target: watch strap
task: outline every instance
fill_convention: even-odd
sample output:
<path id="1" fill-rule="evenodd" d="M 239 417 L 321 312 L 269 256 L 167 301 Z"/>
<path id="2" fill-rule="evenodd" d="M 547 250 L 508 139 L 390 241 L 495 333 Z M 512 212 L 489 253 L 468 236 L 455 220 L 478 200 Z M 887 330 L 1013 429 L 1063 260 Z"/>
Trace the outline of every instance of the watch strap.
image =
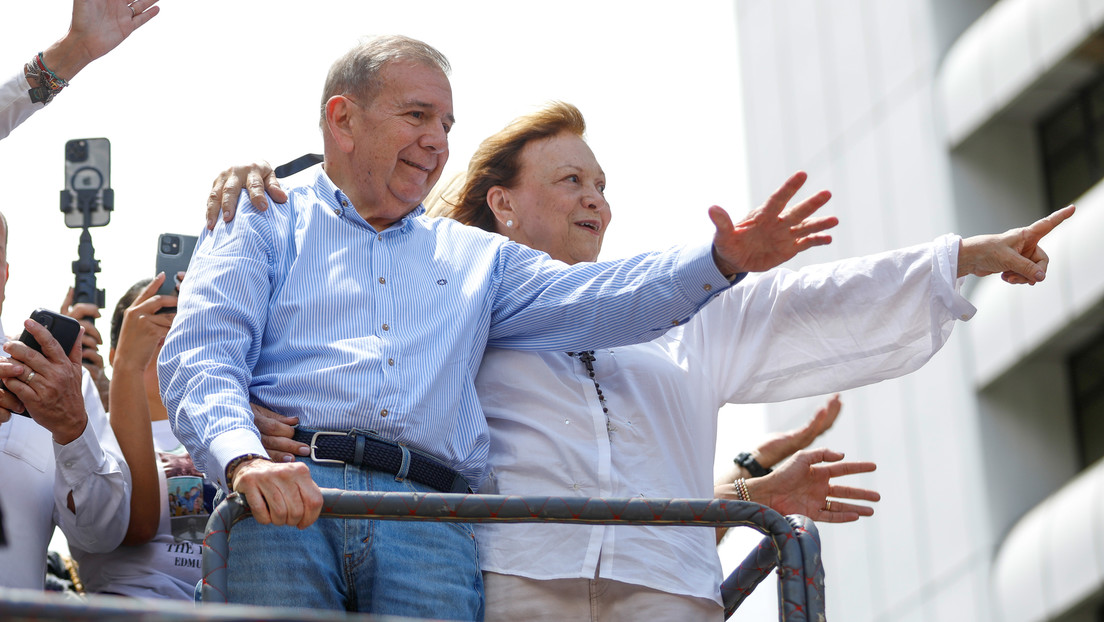
<path id="1" fill-rule="evenodd" d="M 737 466 L 744 467 L 752 477 L 761 477 L 771 473 L 772 469 L 764 467 L 754 458 L 750 452 L 742 452 L 735 457 L 734 462 Z"/>

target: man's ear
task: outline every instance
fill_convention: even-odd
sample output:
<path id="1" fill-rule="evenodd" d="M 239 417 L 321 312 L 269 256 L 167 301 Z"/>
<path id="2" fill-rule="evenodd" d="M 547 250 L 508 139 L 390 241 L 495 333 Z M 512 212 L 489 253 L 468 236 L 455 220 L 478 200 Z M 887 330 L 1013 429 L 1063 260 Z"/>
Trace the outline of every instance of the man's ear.
<path id="1" fill-rule="evenodd" d="M 498 229 L 503 230 L 507 228 L 506 225 L 507 221 L 512 221 L 516 223 L 518 219 L 511 202 L 510 190 L 503 186 L 494 186 L 487 191 L 487 203 L 491 210 L 494 214 L 498 225 Z"/>
<path id="2" fill-rule="evenodd" d="M 351 126 L 352 114 L 355 107 L 348 99 L 340 95 L 335 95 L 326 102 L 326 122 L 327 130 L 334 139 L 336 146 L 342 151 L 348 153 L 352 151 L 354 143 Z"/>

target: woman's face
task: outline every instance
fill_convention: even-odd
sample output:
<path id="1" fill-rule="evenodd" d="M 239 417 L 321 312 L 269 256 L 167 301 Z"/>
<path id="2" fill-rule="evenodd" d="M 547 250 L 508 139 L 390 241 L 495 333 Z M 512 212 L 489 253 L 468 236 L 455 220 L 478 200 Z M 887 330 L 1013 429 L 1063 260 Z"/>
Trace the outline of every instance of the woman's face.
<path id="1" fill-rule="evenodd" d="M 570 264 L 597 261 L 605 231 L 611 218 L 611 210 L 603 195 L 605 187 L 605 176 L 592 151 L 580 137 L 570 133 L 561 134 L 528 143 L 520 153 L 521 169 L 516 186 L 505 191 L 512 211 L 499 219 L 499 232 L 518 242 L 547 253 L 552 257 Z M 513 226 L 508 228 L 502 220 L 513 219 Z"/>

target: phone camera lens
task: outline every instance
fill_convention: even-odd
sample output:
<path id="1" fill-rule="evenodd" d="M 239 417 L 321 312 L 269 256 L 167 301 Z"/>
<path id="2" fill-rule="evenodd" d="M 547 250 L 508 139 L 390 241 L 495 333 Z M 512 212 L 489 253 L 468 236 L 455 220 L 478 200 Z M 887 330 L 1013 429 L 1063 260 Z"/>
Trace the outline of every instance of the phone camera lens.
<path id="1" fill-rule="evenodd" d="M 65 151 L 67 160 L 71 162 L 85 162 L 88 158 L 88 143 L 84 140 L 73 140 L 67 142 Z"/>
<path id="2" fill-rule="evenodd" d="M 166 236 L 161 239 L 161 254 L 174 255 L 179 253 L 181 240 L 178 236 Z"/>

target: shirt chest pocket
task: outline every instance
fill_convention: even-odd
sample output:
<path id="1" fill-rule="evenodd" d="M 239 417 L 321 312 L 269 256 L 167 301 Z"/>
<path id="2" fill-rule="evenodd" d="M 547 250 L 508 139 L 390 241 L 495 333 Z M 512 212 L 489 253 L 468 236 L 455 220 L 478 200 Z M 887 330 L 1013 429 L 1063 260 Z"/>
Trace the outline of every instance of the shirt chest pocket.
<path id="1" fill-rule="evenodd" d="M 19 415 L 12 415 L 12 420 L 0 427 L 0 444 L 3 448 L 4 453 L 22 461 L 41 472 L 46 472 L 52 458 L 52 442 L 49 432 L 32 421 Z"/>

